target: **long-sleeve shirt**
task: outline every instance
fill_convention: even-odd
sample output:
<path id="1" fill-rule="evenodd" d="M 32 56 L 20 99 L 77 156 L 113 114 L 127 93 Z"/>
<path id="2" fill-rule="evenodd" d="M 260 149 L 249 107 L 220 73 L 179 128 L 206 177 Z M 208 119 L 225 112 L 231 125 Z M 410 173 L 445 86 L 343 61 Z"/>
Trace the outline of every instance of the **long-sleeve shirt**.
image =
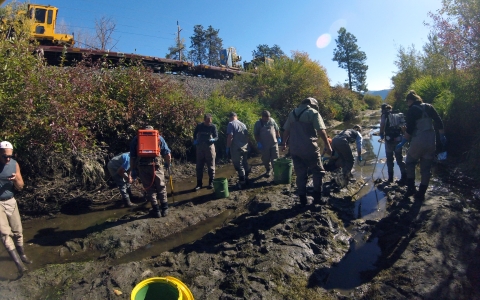
<path id="1" fill-rule="evenodd" d="M 423 103 L 419 101 L 415 101 L 409 108 L 406 114 L 406 132 L 410 135 L 412 135 L 416 128 L 416 121 L 422 117 L 423 111 L 419 106 Z M 428 103 L 424 103 L 425 111 L 428 115 L 434 121 L 436 129 L 444 129 L 443 122 L 434 107 Z"/>
<path id="2" fill-rule="evenodd" d="M 199 144 L 204 143 L 209 143 L 210 139 L 214 139 L 214 141 L 218 141 L 218 133 L 217 128 L 215 124 L 205 125 L 205 123 L 199 123 L 196 127 L 194 131 L 193 138 L 195 141 L 196 139 Z"/>

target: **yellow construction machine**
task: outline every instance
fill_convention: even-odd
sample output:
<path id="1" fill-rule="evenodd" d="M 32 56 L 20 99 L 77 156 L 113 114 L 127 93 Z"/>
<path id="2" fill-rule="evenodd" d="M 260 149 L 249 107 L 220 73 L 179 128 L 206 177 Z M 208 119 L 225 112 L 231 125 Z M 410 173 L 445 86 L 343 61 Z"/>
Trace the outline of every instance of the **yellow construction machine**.
<path id="1" fill-rule="evenodd" d="M 65 45 L 69 47 L 74 45 L 74 39 L 73 35 L 61 33 L 55 33 L 55 30 L 57 18 L 58 8 L 48 5 L 28 4 L 27 11 L 20 10 L 17 15 L 25 15 L 23 20 L 27 19 L 25 23 L 21 18 L 16 18 L 15 22 L 21 22 L 25 25 L 28 24 L 29 29 L 32 39 L 38 41 L 40 45 L 47 45 L 52 46 Z M 15 35 L 15 25 L 3 18 L 0 23 L 2 31 L 5 34 L 7 38 Z"/>
<path id="2" fill-rule="evenodd" d="M 74 39 L 73 35 L 71 35 L 60 33 L 55 33 L 55 29 L 57 17 L 58 8 L 51 6 L 42 5 L 34 4 L 28 4 L 28 18 L 32 20 L 31 29 L 31 33 L 33 38 L 37 40 L 42 45 L 59 45 L 74 46 Z"/>

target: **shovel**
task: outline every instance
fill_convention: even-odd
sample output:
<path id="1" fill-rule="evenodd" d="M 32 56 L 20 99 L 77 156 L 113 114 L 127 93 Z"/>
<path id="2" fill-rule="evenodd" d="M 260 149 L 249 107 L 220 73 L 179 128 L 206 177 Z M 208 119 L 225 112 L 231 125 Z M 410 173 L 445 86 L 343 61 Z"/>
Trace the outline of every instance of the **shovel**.
<path id="1" fill-rule="evenodd" d="M 169 183 L 171 190 L 171 192 L 173 203 L 175 203 L 174 194 L 174 188 L 173 184 L 172 173 L 171 169 L 173 167 L 170 167 L 169 169 L 168 167 L 169 177 Z"/>

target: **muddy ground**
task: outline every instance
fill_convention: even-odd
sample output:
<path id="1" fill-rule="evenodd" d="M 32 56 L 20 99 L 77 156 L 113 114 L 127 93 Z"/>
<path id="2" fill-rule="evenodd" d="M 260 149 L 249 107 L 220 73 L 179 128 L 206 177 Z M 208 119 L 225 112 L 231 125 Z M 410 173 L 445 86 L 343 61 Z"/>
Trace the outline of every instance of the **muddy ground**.
<path id="1" fill-rule="evenodd" d="M 452 186 L 438 179 L 433 180 L 424 202 L 416 202 L 401 196 L 406 188 L 376 180 L 376 188 L 386 194 L 386 216 L 375 220 L 359 220 L 354 213 L 356 193 L 367 181 L 361 178 L 342 189 L 338 187 L 330 174 L 325 178 L 325 205 L 316 204 L 301 208 L 295 192 L 295 183 L 274 185 L 273 178 L 262 177 L 264 169 L 256 159 L 253 164 L 250 187 L 241 191 L 235 188 L 236 176 L 229 176 L 230 197 L 216 200 L 211 191 L 204 190 L 200 193 L 182 191 L 187 199 L 172 204 L 168 217 L 159 219 L 148 217 L 149 204 L 140 205 L 89 229 L 80 237 L 59 234 L 41 237 L 32 242 L 42 243 L 51 238 L 59 262 L 66 257 L 70 259 L 90 257 L 88 261 L 51 264 L 31 271 L 18 279 L 0 281 L 1 299 L 129 299 L 132 288 L 143 279 L 156 276 L 173 276 L 183 281 L 190 289 L 196 299 L 480 299 L 479 193 L 460 193 Z M 374 269 L 361 273 L 362 284 L 352 285 L 347 293 L 338 291 L 327 284 L 335 266 L 345 260 L 356 232 L 363 232 L 364 239 L 378 242 L 381 252 Z M 221 220 L 210 231 L 191 242 L 181 243 L 166 251 L 148 252 L 149 248 L 172 239 L 182 240 L 189 228 L 203 224 L 213 219 Z M 187 178 L 193 174 L 193 165 L 185 165 L 177 170 Z M 33 251 L 35 245 L 28 244 L 26 250 Z M 142 259 L 142 251 L 152 253 Z M 142 196 L 138 195 L 136 202 L 140 204 Z M 113 290 L 122 291 L 122 295 L 116 295 Z M 100 204 L 92 200 L 91 207 Z M 113 187 L 109 192 L 115 194 Z"/>

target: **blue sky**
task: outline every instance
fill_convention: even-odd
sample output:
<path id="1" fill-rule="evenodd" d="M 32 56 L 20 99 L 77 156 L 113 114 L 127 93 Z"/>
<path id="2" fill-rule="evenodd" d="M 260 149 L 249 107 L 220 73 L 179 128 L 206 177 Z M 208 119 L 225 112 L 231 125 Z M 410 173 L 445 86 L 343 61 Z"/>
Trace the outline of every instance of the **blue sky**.
<path id="1" fill-rule="evenodd" d="M 175 1 L 147 0 L 130 1 L 122 0 L 38 0 L 31 3 L 54 5 L 59 8 L 59 19 L 69 26 L 71 32 L 90 31 L 93 36 L 95 20 L 103 16 L 114 18 L 117 25 L 114 36 L 116 43 L 114 51 L 164 57 L 168 51 L 168 47 L 173 45 L 177 30 L 177 20 L 182 29 L 181 35 L 186 41 L 186 46 L 190 47 L 190 39 L 195 25 L 211 26 L 220 30 L 219 35 L 223 40 L 224 47 L 235 47 L 242 60 L 252 60 L 252 52 L 259 44 L 278 45 L 288 56 L 293 49 L 308 53 L 310 57 L 324 66 L 330 79 L 330 84 L 344 83 L 347 78 L 346 71 L 338 67 L 337 62 L 332 61 L 338 29 L 344 27 L 357 38 L 357 45 L 367 54 L 367 82 L 369 90 L 387 89 L 391 87 L 391 78 L 397 69 L 394 63 L 400 46 L 408 47 L 414 44 L 417 50 L 421 50 L 426 41 L 430 29 L 423 23 L 431 21 L 427 12 L 436 12 L 441 6 L 441 0 L 337 0 L 333 1 L 311 0 L 279 0 L 273 1 L 259 0 L 225 1 L 209 0 L 179 0 Z"/>

